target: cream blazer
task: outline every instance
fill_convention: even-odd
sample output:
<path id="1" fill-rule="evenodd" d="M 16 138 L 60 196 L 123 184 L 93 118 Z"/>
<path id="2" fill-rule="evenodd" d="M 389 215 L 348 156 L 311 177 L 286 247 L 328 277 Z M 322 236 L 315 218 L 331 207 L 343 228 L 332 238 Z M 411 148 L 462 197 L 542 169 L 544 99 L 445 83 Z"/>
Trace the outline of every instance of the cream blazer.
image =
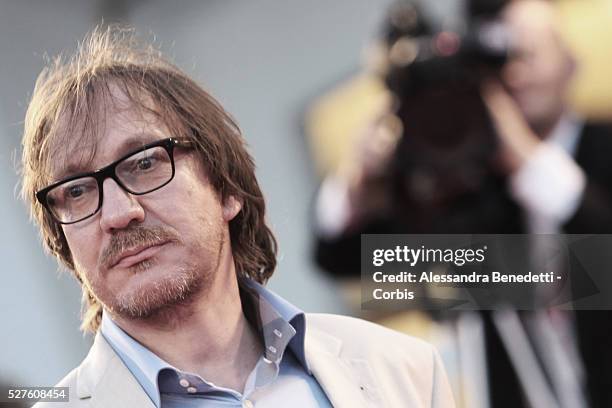
<path id="1" fill-rule="evenodd" d="M 428 343 L 359 319 L 335 315 L 321 314 L 306 314 L 306 329 L 305 352 L 307 361 L 315 377 L 335 408 L 382 407 L 423 408 L 451 408 L 455 407 L 449 384 L 438 354 Z M 149 397 L 104 338 L 98 333 L 88 354 L 81 364 L 67 375 L 57 386 L 69 387 L 70 395 L 68 403 L 39 403 L 34 406 L 40 408 L 77 407 L 156 408 Z M 287 401 L 287 406 L 292 406 L 291 401 Z"/>

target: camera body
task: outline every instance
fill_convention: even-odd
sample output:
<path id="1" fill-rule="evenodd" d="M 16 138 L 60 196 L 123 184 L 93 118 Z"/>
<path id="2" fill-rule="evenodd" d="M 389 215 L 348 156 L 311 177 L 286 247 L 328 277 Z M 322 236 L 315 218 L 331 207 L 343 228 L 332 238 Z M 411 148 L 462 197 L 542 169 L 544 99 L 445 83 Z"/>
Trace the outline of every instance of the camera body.
<path id="1" fill-rule="evenodd" d="M 470 216 L 461 217 L 461 208 L 467 208 L 480 194 L 504 190 L 504 177 L 497 167 L 496 157 L 497 145 L 495 131 L 481 96 L 482 83 L 489 78 L 499 76 L 509 54 L 509 34 L 497 16 L 498 8 L 492 8 L 490 2 L 485 10 L 475 2 L 469 4 L 470 16 L 463 32 L 431 29 L 413 3 L 405 2 L 397 5 L 391 11 L 385 33 L 387 60 L 384 78 L 387 87 L 394 97 L 393 113 L 402 124 L 401 135 L 389 169 L 392 192 L 400 219 L 408 212 L 420 215 L 410 220 L 410 224 L 425 232 L 462 232 L 454 230 L 471 229 L 461 224 Z M 487 193 L 488 199 L 495 196 Z M 456 214 L 460 219 L 452 219 Z"/>

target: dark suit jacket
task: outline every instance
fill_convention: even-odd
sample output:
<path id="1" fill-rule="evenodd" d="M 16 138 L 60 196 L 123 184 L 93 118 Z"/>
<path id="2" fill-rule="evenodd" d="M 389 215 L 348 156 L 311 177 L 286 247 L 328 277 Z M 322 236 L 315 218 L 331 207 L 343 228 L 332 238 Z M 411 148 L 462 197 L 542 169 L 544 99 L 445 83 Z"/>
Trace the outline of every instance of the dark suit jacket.
<path id="1" fill-rule="evenodd" d="M 479 190 L 458 198 L 451 206 L 433 211 L 415 211 L 409 199 L 397 205 L 391 213 L 373 220 L 361 230 L 349 232 L 333 240 L 316 239 L 315 259 L 322 268 L 337 277 L 359 276 L 360 233 L 487 233 L 504 234 L 525 232 L 522 210 L 507 193 L 506 179 L 494 175 L 487 179 Z M 584 126 L 579 139 L 575 159 L 587 176 L 587 186 L 577 211 L 563 227 L 564 232 L 569 234 L 612 233 L 612 125 L 589 123 Z M 612 407 L 612 311 L 577 311 L 575 324 L 580 351 L 586 369 L 587 381 L 587 393 L 593 407 Z M 492 406 L 498 408 L 524 406 L 515 372 L 488 314 L 484 313 L 492 401 Z"/>

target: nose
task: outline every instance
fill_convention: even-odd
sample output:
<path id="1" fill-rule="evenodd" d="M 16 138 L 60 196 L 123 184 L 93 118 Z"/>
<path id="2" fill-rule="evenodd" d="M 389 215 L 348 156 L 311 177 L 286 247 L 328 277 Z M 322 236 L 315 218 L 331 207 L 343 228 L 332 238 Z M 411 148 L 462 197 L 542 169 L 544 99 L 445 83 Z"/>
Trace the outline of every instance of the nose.
<path id="1" fill-rule="evenodd" d="M 137 197 L 125 191 L 112 179 L 108 178 L 103 183 L 103 200 L 100 218 L 100 226 L 104 232 L 111 232 L 115 230 L 126 228 L 132 221 L 139 222 L 144 221 L 145 215 L 143 207 L 140 204 Z"/>

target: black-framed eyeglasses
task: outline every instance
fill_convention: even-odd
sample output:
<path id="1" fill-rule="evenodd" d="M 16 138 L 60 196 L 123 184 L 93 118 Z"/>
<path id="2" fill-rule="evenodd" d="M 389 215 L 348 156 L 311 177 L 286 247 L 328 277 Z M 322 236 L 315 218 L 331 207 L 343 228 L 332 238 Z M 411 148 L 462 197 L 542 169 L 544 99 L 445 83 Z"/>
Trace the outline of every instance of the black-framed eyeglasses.
<path id="1" fill-rule="evenodd" d="M 159 189 L 168 184 L 175 176 L 174 148 L 178 146 L 183 147 L 192 147 L 191 142 L 172 138 L 167 138 L 147 144 L 137 150 L 127 154 L 110 164 L 95 171 L 74 175 L 54 183 L 42 189 L 36 193 L 37 199 L 58 223 L 71 224 L 87 219 L 97 213 L 103 205 L 103 183 L 107 178 L 111 178 L 124 190 L 134 195 L 143 195 Z"/>

